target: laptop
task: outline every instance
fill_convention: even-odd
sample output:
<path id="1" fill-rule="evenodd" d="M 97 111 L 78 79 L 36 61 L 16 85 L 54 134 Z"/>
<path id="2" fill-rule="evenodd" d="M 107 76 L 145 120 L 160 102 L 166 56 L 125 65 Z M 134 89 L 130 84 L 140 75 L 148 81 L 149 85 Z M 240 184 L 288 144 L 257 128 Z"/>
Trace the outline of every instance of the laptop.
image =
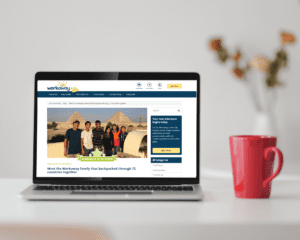
<path id="1" fill-rule="evenodd" d="M 200 184 L 200 140 L 199 135 L 200 121 L 200 77 L 198 73 L 182 72 L 37 72 L 35 76 L 34 121 L 33 184 L 20 193 L 25 200 L 136 200 L 199 201 L 204 197 Z"/>

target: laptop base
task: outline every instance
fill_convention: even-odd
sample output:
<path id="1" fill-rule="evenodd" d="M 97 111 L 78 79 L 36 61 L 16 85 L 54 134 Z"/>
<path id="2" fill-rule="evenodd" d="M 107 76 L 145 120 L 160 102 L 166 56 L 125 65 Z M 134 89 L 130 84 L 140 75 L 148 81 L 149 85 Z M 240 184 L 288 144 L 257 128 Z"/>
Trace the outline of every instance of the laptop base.
<path id="1" fill-rule="evenodd" d="M 194 185 L 187 185 L 189 186 L 193 186 L 194 190 L 189 192 L 181 191 L 182 192 L 174 191 L 121 191 L 93 191 L 95 190 L 81 192 L 69 190 L 63 191 L 38 191 L 33 189 L 37 186 L 36 185 L 32 185 L 25 189 L 21 194 L 22 197 L 27 200 L 48 200 L 52 201 L 71 200 L 78 201 L 76 200 L 93 201 L 113 200 L 122 201 L 198 201 L 202 200 L 203 196 L 203 192 L 199 183 Z"/>

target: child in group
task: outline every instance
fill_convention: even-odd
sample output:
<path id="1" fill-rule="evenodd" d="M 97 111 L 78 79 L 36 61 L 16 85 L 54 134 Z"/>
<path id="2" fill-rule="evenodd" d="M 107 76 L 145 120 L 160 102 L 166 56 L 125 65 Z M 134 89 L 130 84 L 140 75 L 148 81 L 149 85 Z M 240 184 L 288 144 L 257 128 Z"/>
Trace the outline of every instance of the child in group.
<path id="1" fill-rule="evenodd" d="M 102 139 L 103 140 L 104 150 L 106 156 L 112 156 L 112 152 L 114 151 L 114 141 L 113 136 L 111 132 L 111 130 L 109 126 L 107 126 L 105 130 L 105 132 Z"/>
<path id="2" fill-rule="evenodd" d="M 120 146 L 120 152 L 123 152 L 124 150 L 124 143 L 126 138 L 128 134 L 126 131 L 126 127 L 124 126 L 122 126 L 121 129 L 121 133 L 119 134 Z"/>
<path id="3" fill-rule="evenodd" d="M 113 155 L 116 155 L 118 151 L 120 145 L 119 138 L 119 134 L 122 132 L 118 129 L 120 128 L 115 124 L 113 124 L 113 128 L 112 132 L 114 140 L 114 148 Z"/>
<path id="4" fill-rule="evenodd" d="M 93 134 L 91 130 L 90 131 L 91 124 L 88 120 L 85 124 L 86 129 L 81 132 L 81 147 L 83 156 L 89 156 L 90 154 L 93 150 L 93 140 L 92 142 Z"/>

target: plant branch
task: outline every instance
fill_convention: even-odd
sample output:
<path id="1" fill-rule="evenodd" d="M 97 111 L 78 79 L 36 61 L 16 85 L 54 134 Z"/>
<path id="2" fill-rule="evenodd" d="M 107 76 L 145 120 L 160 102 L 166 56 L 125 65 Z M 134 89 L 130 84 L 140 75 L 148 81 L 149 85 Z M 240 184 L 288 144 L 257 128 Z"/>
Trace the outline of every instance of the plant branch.
<path id="1" fill-rule="evenodd" d="M 249 77 L 248 80 L 245 82 L 248 82 L 248 86 L 250 87 L 250 92 L 255 105 L 255 107 L 257 111 L 261 111 L 262 109 L 261 105 L 258 98 L 257 92 L 254 86 L 253 81 L 249 80 Z"/>

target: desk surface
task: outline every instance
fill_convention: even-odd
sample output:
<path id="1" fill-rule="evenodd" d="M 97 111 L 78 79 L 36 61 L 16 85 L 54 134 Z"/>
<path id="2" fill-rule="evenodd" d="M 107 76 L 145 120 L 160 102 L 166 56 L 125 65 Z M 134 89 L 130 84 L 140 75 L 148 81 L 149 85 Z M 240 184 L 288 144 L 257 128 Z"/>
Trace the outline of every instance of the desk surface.
<path id="1" fill-rule="evenodd" d="M 300 180 L 273 180 L 271 199 L 235 199 L 231 179 L 211 179 L 205 178 L 200 181 L 205 195 L 202 202 L 125 202 L 117 201 L 113 202 L 101 201 L 96 202 L 76 201 L 27 201 L 22 199 L 19 194 L 24 189 L 31 184 L 31 179 L 0 179 L 1 198 L 0 213 L 0 222 L 19 223 L 28 222 L 32 224 L 39 223 L 45 224 L 87 226 L 103 228 L 114 239 L 198 239 L 200 235 L 205 239 L 215 239 L 219 237 L 224 239 L 225 235 L 233 239 L 241 239 L 241 233 L 244 239 L 253 239 L 254 235 L 259 238 L 271 237 L 275 239 L 287 239 L 286 236 L 300 238 Z"/>

